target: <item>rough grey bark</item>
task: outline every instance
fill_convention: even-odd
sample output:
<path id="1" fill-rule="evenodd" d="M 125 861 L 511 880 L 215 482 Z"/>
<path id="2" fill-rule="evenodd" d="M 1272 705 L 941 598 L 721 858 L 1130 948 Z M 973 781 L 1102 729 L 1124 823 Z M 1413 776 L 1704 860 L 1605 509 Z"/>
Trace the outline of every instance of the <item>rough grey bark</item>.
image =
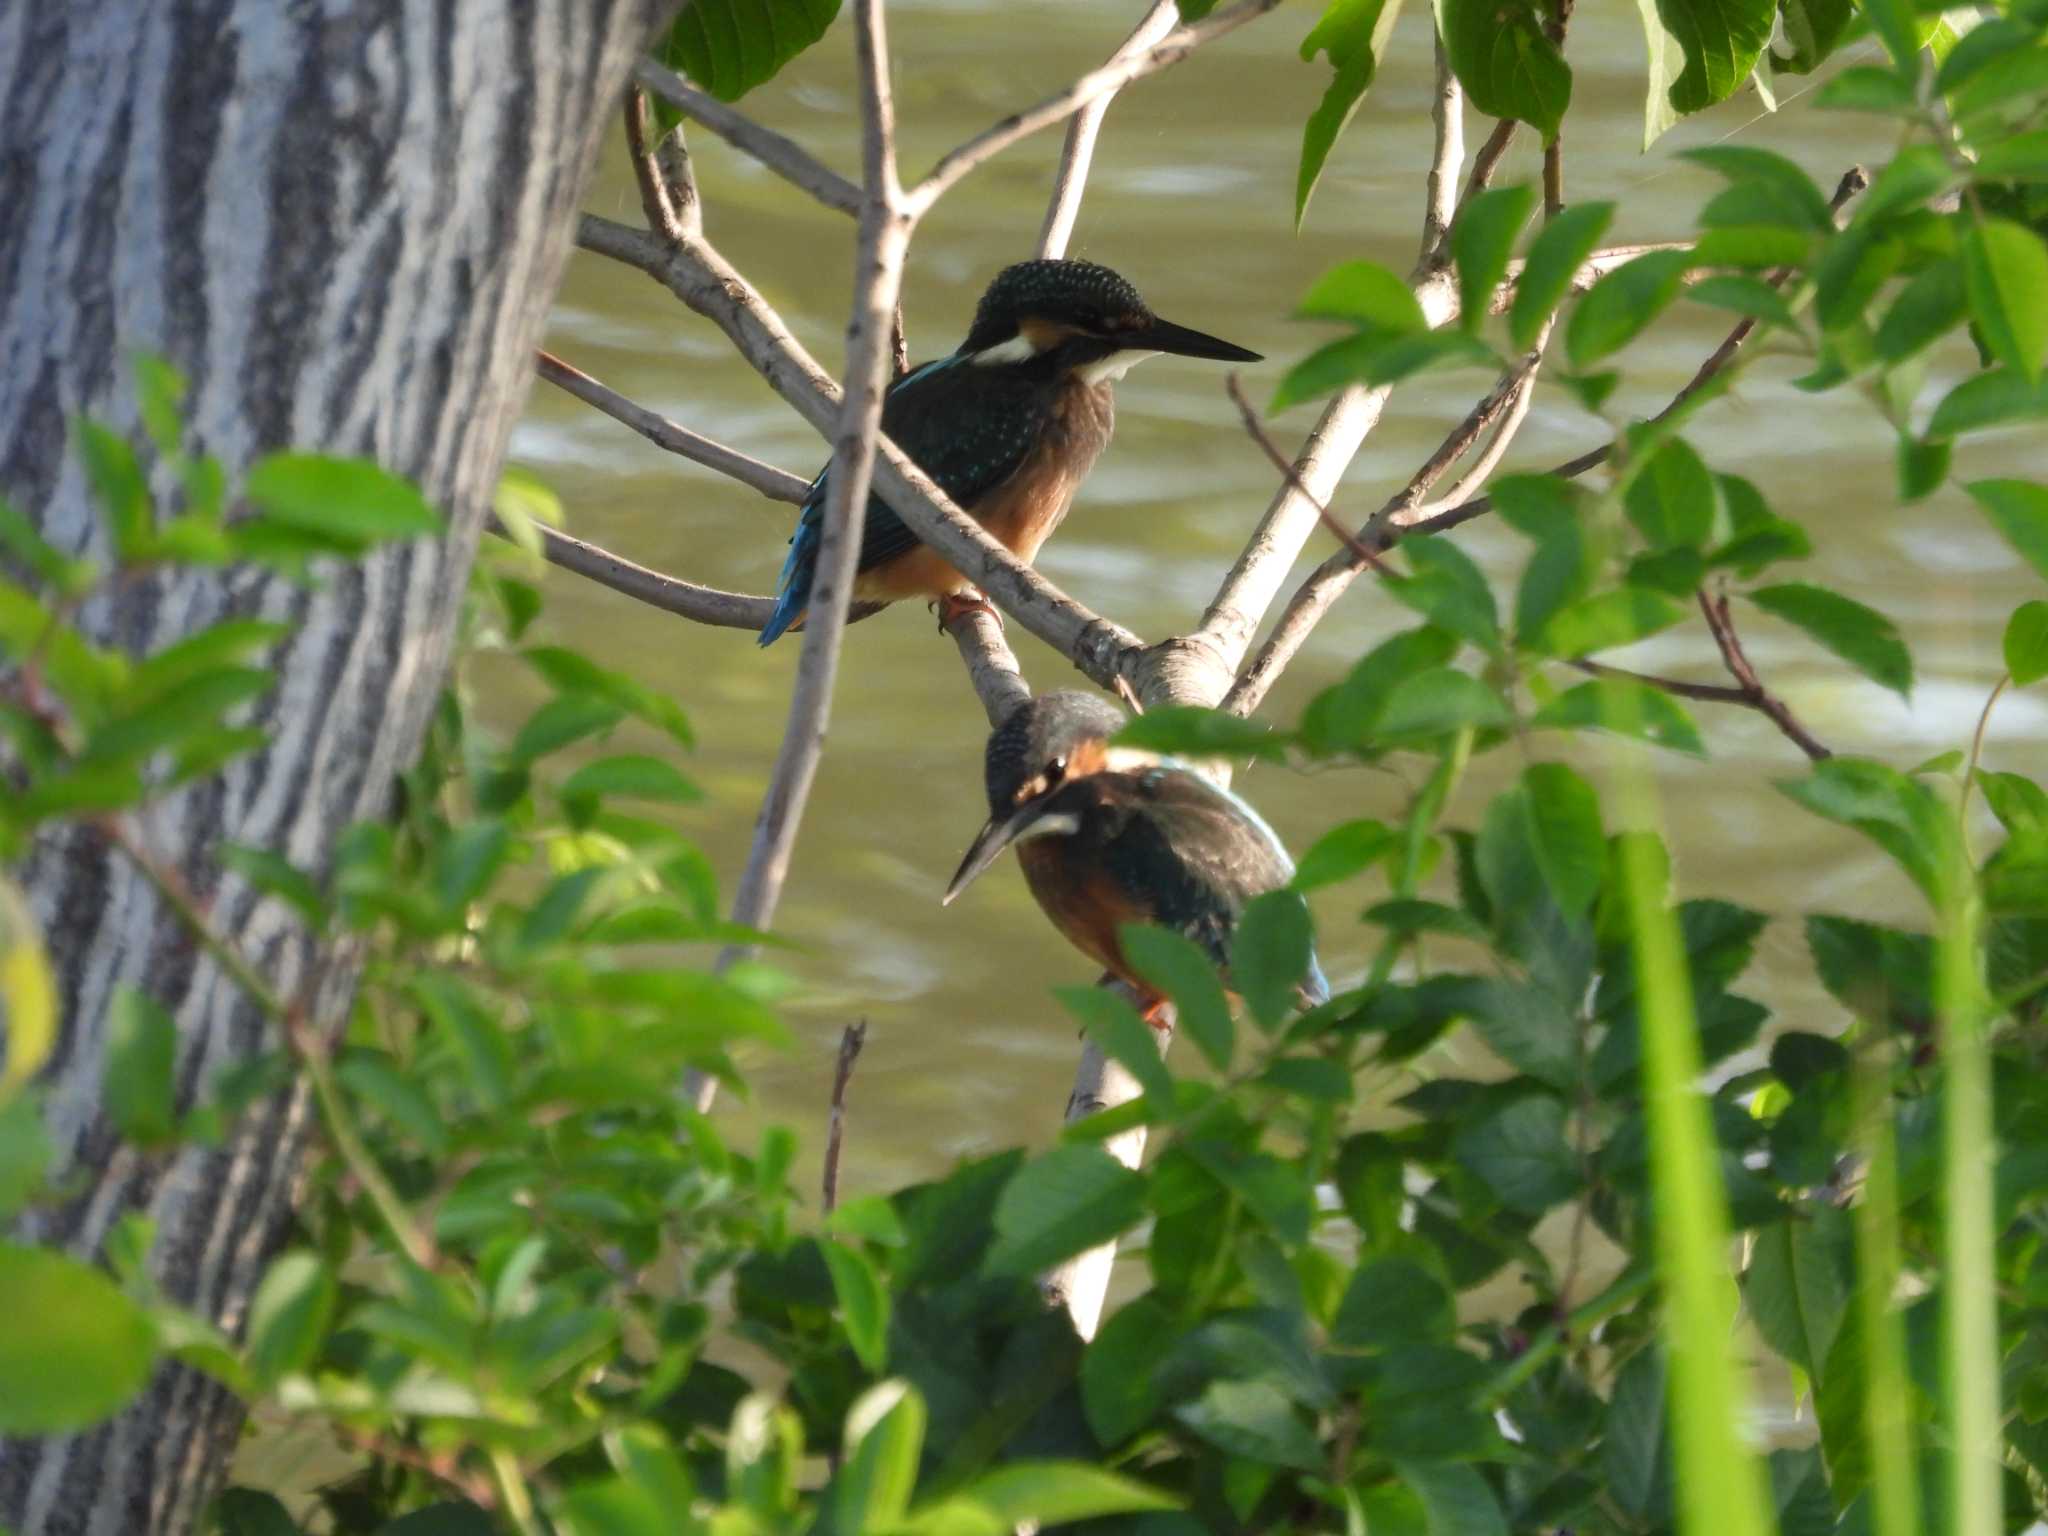
<path id="1" fill-rule="evenodd" d="M 343 826 L 384 810 L 393 774 L 412 757 L 448 658 L 451 624 L 601 129 L 662 3 L 655 0 L 0 0 L 0 490 L 64 549 L 91 549 L 100 538 L 65 433 L 81 412 L 129 429 L 137 420 L 126 360 L 138 348 L 163 353 L 188 377 L 192 445 L 236 467 L 284 445 L 369 457 L 420 482 L 449 518 L 448 538 L 388 550 L 309 593 L 253 573 L 180 576 L 133 587 L 84 616 L 97 635 L 147 650 L 231 612 L 286 617 L 297 627 L 277 659 L 281 683 L 257 716 L 277 737 L 272 750 L 151 813 L 146 838 L 211 902 L 217 920 L 287 993 L 306 986 L 313 953 L 282 911 L 221 874 L 211 855 L 223 838 L 269 847 L 318 869 Z M 167 1295 L 236 1330 L 253 1283 L 283 1233 L 308 1109 L 295 1097 L 256 1110 L 231 1146 L 147 1164 L 119 1152 L 96 1107 L 108 1000 L 117 982 L 140 983 L 178 1019 L 180 1098 L 192 1103 L 216 1073 L 266 1042 L 264 1021 L 195 949 L 129 867 L 83 833 L 39 846 L 26 879 L 61 977 L 66 1029 L 44 1085 L 58 1148 L 88 1182 L 81 1199 L 41 1218 L 33 1234 L 91 1254 L 125 1212 L 156 1222 L 155 1271 Z M 28 1536 L 185 1532 L 214 1486 L 241 1419 L 235 1403 L 193 1372 L 172 1369 L 117 1421 L 72 1439 L 0 1442 L 0 1524 Z M 333 960 L 310 989 L 325 1019 L 340 1017 L 354 972 Z"/>

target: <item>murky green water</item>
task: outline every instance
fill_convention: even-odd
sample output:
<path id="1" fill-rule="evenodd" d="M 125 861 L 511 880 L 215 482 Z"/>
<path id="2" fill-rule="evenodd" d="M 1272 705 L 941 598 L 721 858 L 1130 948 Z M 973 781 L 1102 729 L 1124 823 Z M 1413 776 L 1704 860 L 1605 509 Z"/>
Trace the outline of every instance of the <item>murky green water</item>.
<path id="1" fill-rule="evenodd" d="M 981 814 L 979 758 L 985 727 L 953 651 L 921 607 L 903 606 L 850 632 L 828 752 L 777 926 L 797 943 L 796 1050 L 751 1060 L 756 1102 L 727 1110 L 738 1123 L 793 1121 L 816 1148 L 840 1026 L 865 1017 L 872 1029 L 854 1089 L 846 1183 L 871 1190 L 939 1171 L 960 1155 L 1054 1133 L 1077 1043 L 1045 989 L 1094 974 L 1048 927 L 1009 868 L 943 911 L 937 896 Z M 1319 334 L 1285 317 L 1305 285 L 1332 262 L 1363 254 L 1404 270 L 1413 258 L 1428 127 L 1427 11 L 1405 16 L 1381 82 L 1340 147 L 1301 235 L 1289 229 L 1299 127 L 1328 75 L 1295 55 L 1311 11 L 1292 5 L 1122 97 L 1111 114 L 1073 251 L 1123 270 L 1163 314 L 1267 352 L 1247 381 L 1259 396 Z M 1913 644 L 1922 676 L 1911 707 L 1844 674 L 1797 634 L 1753 613 L 1744 628 L 1762 672 L 1829 744 L 1909 763 L 1963 741 L 1994 676 L 2002 617 L 2034 584 L 1959 495 L 1896 506 L 1890 440 L 1857 402 L 1795 393 L 1790 361 L 1772 361 L 1699 420 L 1693 437 L 1716 467 L 1744 472 L 1814 534 L 1817 569 L 1897 619 Z M 1270 495 L 1275 478 L 1236 425 L 1218 365 L 1161 358 L 1119 386 L 1119 432 L 1040 566 L 1075 597 L 1153 639 L 1190 626 Z M 643 563 L 703 582 L 759 592 L 772 586 L 793 512 L 662 453 L 561 393 L 537 385 L 514 452 L 559 488 L 575 532 Z M 1899 919 L 1913 910 L 1905 883 L 1848 835 L 1794 811 L 1769 785 L 1804 762 L 1760 717 L 1706 710 L 1711 762 L 1659 759 L 1684 891 L 1732 897 L 1789 917 L 1815 907 Z M 781 729 L 797 644 L 758 652 L 748 634 L 697 628 L 553 571 L 548 622 L 580 645 L 677 695 L 703 738 L 692 768 L 710 798 L 683 818 L 731 884 L 741 867 L 758 795 Z M 1709 178 L 1670 160 L 1669 148 L 1732 137 L 1792 153 L 1828 187 L 1851 162 L 1884 150 L 1869 120 L 1791 110 L 1772 120 L 1747 93 L 1640 157 L 1640 40 L 1633 8 L 1582 7 L 1570 48 L 1580 101 L 1567 130 L 1570 195 L 1620 199 L 1617 239 L 1683 234 Z M 548 345 L 572 362 L 683 422 L 808 477 L 825 450 L 713 331 L 637 273 L 579 254 L 560 299 Z M 906 178 L 956 141 L 1101 60 L 1134 18 L 1135 7 L 1044 0 L 1001 7 L 909 0 L 890 8 Z M 695 137 L 710 234 L 830 368 L 841 364 L 852 229 L 700 132 Z M 952 349 L 988 276 L 1031 251 L 1058 135 L 1037 139 L 968 180 L 925 225 L 912 252 L 907 308 L 914 357 Z M 851 174 L 857 159 L 845 25 L 745 106 Z M 1399 483 L 1485 383 L 1469 374 L 1404 387 L 1350 472 L 1340 503 L 1361 515 Z M 1337 819 L 1396 813 L 1405 789 L 1389 774 L 1259 768 L 1240 783 L 1296 847 Z M 1332 615 L 1267 706 L 1282 721 L 1374 641 L 1411 618 L 1363 582 Z M 1685 308 L 1628 354 L 1632 407 L 1659 407 L 1723 333 L 1715 312 Z M 1553 389 L 1541 396 L 1511 464 L 1538 469 L 1600 440 L 1601 429 Z M 1797 921 L 1781 922 L 1762 941 L 1762 992 L 1822 1029 L 1837 1020 L 1805 982 Z M 1325 963 L 1340 984 L 1364 963 L 1363 886 L 1347 886 L 1317 900 Z M 1705 679 L 1719 675 L 1709 638 L 1696 624 L 1643 645 L 1626 663 Z M 2001 705 L 1990 760 L 2016 762 L 2042 737 L 2042 707 L 2023 695 Z M 1510 580 L 1522 554 L 1509 530 L 1481 520 L 1457 536 L 1493 575 Z M 640 217 L 621 152 L 610 149 L 590 207 L 620 220 Z M 1078 675 L 1028 635 L 1012 634 L 1034 687 L 1073 686 Z M 1467 782 L 1456 810 L 1467 823 L 1518 759 L 1506 753 Z M 2018 467 L 2026 448 L 2017 435 L 1967 453 L 1971 475 Z M 1306 406 L 1279 423 L 1291 442 L 1314 418 Z M 1930 388 L 1950 381 L 1965 359 L 1937 360 Z M 1526 145 L 1507 174 L 1533 172 Z"/>

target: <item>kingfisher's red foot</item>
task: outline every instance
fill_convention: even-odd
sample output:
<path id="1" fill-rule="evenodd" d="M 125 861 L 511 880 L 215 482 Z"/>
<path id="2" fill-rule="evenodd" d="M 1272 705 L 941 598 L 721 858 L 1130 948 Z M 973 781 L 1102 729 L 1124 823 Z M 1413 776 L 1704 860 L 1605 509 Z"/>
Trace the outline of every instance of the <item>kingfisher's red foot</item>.
<path id="1" fill-rule="evenodd" d="M 1163 1033 L 1170 1032 L 1175 1024 L 1169 1015 L 1171 1006 L 1170 1000 L 1164 997 L 1156 997 L 1140 1011 L 1140 1019 L 1154 1029 Z"/>
<path id="2" fill-rule="evenodd" d="M 976 589 L 970 587 L 959 593 L 947 594 L 937 600 L 936 606 L 939 630 L 947 632 L 953 623 L 971 613 L 985 613 L 997 624 L 999 631 L 1006 627 L 1001 613 Z"/>

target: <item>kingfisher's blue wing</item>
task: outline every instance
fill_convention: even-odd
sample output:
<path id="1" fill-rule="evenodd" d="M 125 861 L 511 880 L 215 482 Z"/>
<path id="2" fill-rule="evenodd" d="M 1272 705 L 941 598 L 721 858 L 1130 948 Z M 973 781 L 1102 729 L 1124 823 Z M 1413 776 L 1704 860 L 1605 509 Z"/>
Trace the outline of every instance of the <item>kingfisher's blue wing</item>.
<path id="1" fill-rule="evenodd" d="M 918 367 L 893 386 L 884 402 L 882 428 L 957 504 L 969 508 L 1018 470 L 1043 431 L 1052 398 L 1042 383 L 1017 378 L 1013 369 L 979 367 L 957 354 Z M 822 471 L 804 505 L 779 584 L 776 609 L 759 640 L 765 646 L 787 630 L 808 605 L 821 533 L 827 474 Z M 912 550 L 921 541 L 878 495 L 869 499 L 857 569 L 866 572 Z"/>
<path id="2" fill-rule="evenodd" d="M 1275 833 L 1246 801 L 1189 770 L 1170 762 L 1123 778 L 1127 786 L 1126 821 L 1103 850 L 1111 875 L 1152 912 L 1154 921 L 1195 941 L 1227 975 L 1237 923 L 1250 900 L 1289 883 L 1295 868 Z M 1329 985 L 1313 955 L 1301 991 L 1310 1005 L 1328 1000 Z"/>

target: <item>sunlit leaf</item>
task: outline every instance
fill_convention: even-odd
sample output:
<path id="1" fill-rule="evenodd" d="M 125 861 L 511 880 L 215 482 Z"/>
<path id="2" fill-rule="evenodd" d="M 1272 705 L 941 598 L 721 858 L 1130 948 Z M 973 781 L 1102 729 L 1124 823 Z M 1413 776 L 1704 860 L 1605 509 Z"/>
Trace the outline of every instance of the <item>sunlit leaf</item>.
<path id="1" fill-rule="evenodd" d="M 1513 0 L 1505 6 L 1484 0 L 1444 0 L 1438 12 L 1445 49 L 1454 71 L 1475 108 L 1488 115 L 1528 122 L 1547 139 L 1555 133 L 1572 97 L 1573 75 L 1560 50 L 1545 34 L 1538 9 L 1524 0 Z"/>
<path id="2" fill-rule="evenodd" d="M 1518 278 L 1510 314 L 1510 332 L 1516 348 L 1529 348 L 1543 325 L 1570 289 L 1572 278 L 1594 249 L 1612 221 L 1614 204 L 1596 201 L 1572 204 L 1547 222 L 1534 240 Z"/>
<path id="3" fill-rule="evenodd" d="M 1992 355 L 2030 382 L 2039 376 L 2044 355 L 2048 355 L 2048 248 L 2039 234 L 2019 223 L 1998 217 L 1974 221 L 1966 229 L 1963 247 L 1963 270 L 1970 311 Z"/>
<path id="4" fill-rule="evenodd" d="M 1746 595 L 1755 605 L 1805 631 L 1810 637 L 1872 680 L 1904 697 L 1910 694 L 1914 677 L 1911 656 L 1895 626 L 1876 610 L 1830 589 L 1803 583 L 1788 583 L 1755 589 Z"/>
<path id="5" fill-rule="evenodd" d="M 819 40 L 838 13 L 840 0 L 688 0 L 652 51 L 658 60 L 681 71 L 721 100 L 733 101 L 776 75 L 792 59 Z"/>
<path id="6" fill-rule="evenodd" d="M 1345 130 L 1371 86 L 1402 0 L 1327 0 L 1322 15 L 1301 45 L 1301 58 L 1311 61 L 1318 52 L 1326 54 L 1335 75 L 1305 123 L 1296 185 L 1295 220 L 1298 228 L 1334 145 Z"/>
<path id="7" fill-rule="evenodd" d="M 101 1272 L 51 1250 L 0 1242 L 0 1315 L 18 1322 L 0 1330 L 0 1432 L 24 1435 L 58 1434 L 80 1429 L 114 1414 L 140 1391 L 155 1361 L 155 1335 L 145 1314 Z"/>

